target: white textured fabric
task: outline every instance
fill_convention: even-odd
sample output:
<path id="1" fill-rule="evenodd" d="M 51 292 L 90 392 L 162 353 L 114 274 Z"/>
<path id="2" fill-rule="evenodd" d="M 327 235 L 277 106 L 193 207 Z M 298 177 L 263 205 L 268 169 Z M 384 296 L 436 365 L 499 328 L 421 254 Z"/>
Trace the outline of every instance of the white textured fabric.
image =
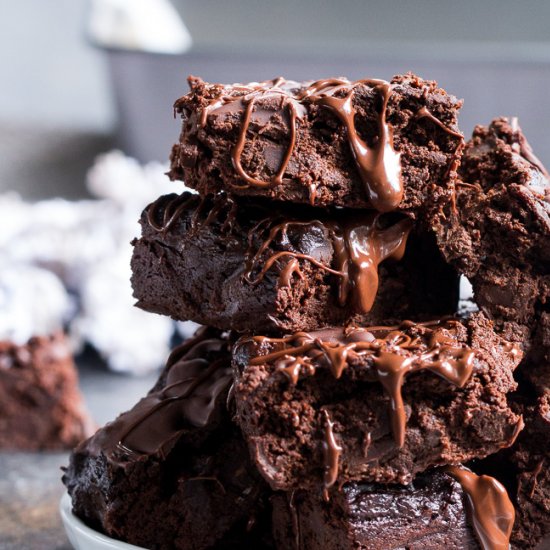
<path id="1" fill-rule="evenodd" d="M 183 185 L 170 182 L 165 174 L 167 167 L 156 163 L 143 166 L 116 150 L 99 157 L 89 173 L 88 188 L 99 200 L 69 201 L 54 198 L 33 204 L 24 202 L 17 194 L 0 195 L 0 282 L 0 324 L 0 336 L 20 341 L 33 335 L 57 329 L 65 324 L 75 348 L 85 342 L 92 344 L 114 370 L 135 373 L 142 373 L 160 366 L 167 357 L 175 323 L 168 318 L 144 312 L 134 307 L 130 282 L 131 239 L 139 234 L 138 220 L 144 207 L 162 194 L 182 191 Z"/>

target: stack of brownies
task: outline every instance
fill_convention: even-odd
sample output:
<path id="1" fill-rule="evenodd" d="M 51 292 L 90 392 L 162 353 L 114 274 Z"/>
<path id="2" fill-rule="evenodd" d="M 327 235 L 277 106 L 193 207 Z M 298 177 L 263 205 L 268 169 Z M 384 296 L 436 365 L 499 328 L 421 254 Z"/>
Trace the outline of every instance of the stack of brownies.
<path id="1" fill-rule="evenodd" d="M 303 83 L 279 80 L 245 85 L 211 85 L 192 77 L 190 93 L 175 102 L 184 122 L 179 144 L 173 146 L 171 176 L 199 192 L 161 197 L 143 212 L 141 238 L 134 242 L 132 283 L 139 308 L 204 325 L 193 338 L 174 350 L 154 389 L 131 410 L 123 414 L 76 448 L 64 477 L 76 514 L 93 527 L 116 538 L 148 548 L 457 549 L 550 548 L 550 475 L 547 468 L 550 430 L 550 318 L 545 305 L 550 292 L 550 183 L 514 120 L 498 119 L 465 144 L 456 122 L 461 102 L 431 82 L 409 74 L 387 81 L 332 79 Z M 457 316 L 459 274 L 470 278 L 479 310 L 467 316 Z"/>

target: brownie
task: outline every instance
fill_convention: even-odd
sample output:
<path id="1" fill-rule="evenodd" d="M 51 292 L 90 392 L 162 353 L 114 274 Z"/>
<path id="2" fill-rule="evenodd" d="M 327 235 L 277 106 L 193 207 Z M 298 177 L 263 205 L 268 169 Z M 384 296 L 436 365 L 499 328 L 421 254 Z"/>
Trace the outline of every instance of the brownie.
<path id="1" fill-rule="evenodd" d="M 281 78 L 260 83 L 227 85 L 209 84 L 196 77 L 189 77 L 190 92 L 176 101 L 174 108 L 184 119 L 179 142 L 172 149 L 170 178 L 181 180 L 204 195 L 224 191 L 240 195 L 259 195 L 273 199 L 323 206 L 367 207 L 386 212 L 397 208 L 414 213 L 426 203 L 430 203 L 453 179 L 463 144 L 463 138 L 457 127 L 457 114 L 463 103 L 436 85 L 409 73 L 393 77 L 391 81 L 365 79 L 351 82 L 343 77 L 300 83 Z"/>
<path id="2" fill-rule="evenodd" d="M 322 486 L 327 494 L 336 484 L 355 480 L 408 484 L 416 474 L 434 466 L 457 463 L 491 454 L 512 443 L 521 427 L 521 417 L 510 409 L 506 395 L 517 387 L 512 374 L 521 357 L 521 352 L 494 332 L 490 321 L 479 313 L 466 320 L 450 319 L 425 323 L 404 322 L 397 327 L 336 328 L 272 338 L 259 336 L 243 337 L 235 344 L 233 351 L 235 386 L 236 419 L 247 439 L 252 457 L 258 469 L 274 490 L 312 489 Z"/>
<path id="3" fill-rule="evenodd" d="M 500 118 L 493 121 L 488 127 L 478 126 L 465 148 L 461 168 L 462 183 L 457 185 L 454 207 L 445 202 L 432 221 L 439 245 L 446 259 L 459 269 L 472 283 L 476 304 L 492 319 L 507 338 L 521 343 L 527 351 L 536 339 L 546 347 L 550 339 L 550 323 L 547 310 L 550 299 L 550 205 L 547 200 L 547 193 L 550 188 L 546 171 L 535 156 L 515 120 Z M 545 350 L 538 350 L 544 360 L 550 358 Z"/>
<path id="4" fill-rule="evenodd" d="M 467 492 L 456 479 L 444 470 L 432 470 L 419 475 L 407 486 L 353 482 L 346 484 L 327 501 L 321 499 L 318 493 L 299 491 L 289 494 L 277 493 L 273 498 L 273 531 L 278 547 L 314 550 L 382 550 L 397 549 L 418 550 L 477 550 L 481 548 L 508 548 L 508 544 L 480 546 L 481 539 L 507 543 L 513 522 L 514 509 L 505 491 L 497 481 L 486 476 L 477 476 L 466 470 L 459 470 L 459 474 L 467 476 L 471 484 Z M 486 528 L 477 530 L 477 524 L 472 519 L 472 512 L 477 513 Z"/>
<path id="5" fill-rule="evenodd" d="M 323 326 L 344 324 L 352 321 L 373 324 L 389 318 L 419 318 L 443 315 L 455 312 L 458 298 L 458 279 L 455 270 L 443 261 L 432 236 L 415 230 L 409 218 L 397 213 L 380 214 L 370 211 L 326 211 L 308 206 L 240 200 L 238 204 L 226 196 L 201 198 L 194 194 L 163 196 L 146 209 L 141 217 L 142 237 L 134 242 L 132 283 L 138 307 L 181 320 L 190 320 L 224 329 L 258 332 L 313 330 Z"/>
<path id="6" fill-rule="evenodd" d="M 532 389 L 526 385 L 520 385 L 520 394 L 514 395 L 513 406 L 523 415 L 525 426 L 513 446 L 498 453 L 479 463 L 473 463 L 472 467 L 477 471 L 493 475 L 503 482 L 512 496 L 516 509 L 516 520 L 512 536 L 512 550 L 545 550 L 550 548 L 550 390 L 539 396 L 534 396 Z"/>
<path id="7" fill-rule="evenodd" d="M 70 449 L 93 432 L 93 424 L 84 406 L 83 399 L 78 387 L 78 376 L 68 344 L 62 332 L 47 336 L 34 336 L 24 344 L 18 344 L 11 341 L 0 341 L 0 449 L 30 451 L 62 449 Z"/>
<path id="8" fill-rule="evenodd" d="M 526 425 L 525 433 L 521 434 L 516 445 L 512 448 L 511 461 L 517 472 L 517 494 L 516 498 L 518 519 L 512 537 L 513 547 L 520 549 L 539 549 L 550 548 L 550 392 L 546 392 L 544 396 L 540 397 L 536 405 L 524 413 Z"/>
<path id="9" fill-rule="evenodd" d="M 536 395 L 543 396 L 550 393 L 550 313 L 545 312 L 541 312 L 537 320 L 533 335 L 530 341 L 531 348 L 526 359 L 522 362 L 521 369 L 521 376 L 523 381 L 530 386 L 531 391 Z"/>
<path id="10" fill-rule="evenodd" d="M 174 350 L 160 379 L 150 393 L 130 410 L 102 428 L 91 438 L 75 448 L 63 480 L 72 498 L 73 512 L 90 526 L 114 538 L 151 549 L 169 548 L 192 549 L 242 547 L 243 543 L 259 547 L 261 534 L 253 527 L 261 524 L 264 483 L 252 467 L 244 441 L 238 429 L 231 421 L 226 406 L 229 388 L 232 381 L 228 336 L 212 329 L 200 329 L 195 337 Z"/>

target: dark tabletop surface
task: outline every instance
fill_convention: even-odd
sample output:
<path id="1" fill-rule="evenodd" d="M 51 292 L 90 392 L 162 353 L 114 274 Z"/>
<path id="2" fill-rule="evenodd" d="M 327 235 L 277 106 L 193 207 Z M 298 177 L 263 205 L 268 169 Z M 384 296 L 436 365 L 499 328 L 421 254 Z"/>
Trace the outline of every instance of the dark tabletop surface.
<path id="1" fill-rule="evenodd" d="M 0 550 L 69 550 L 71 547 L 64 532 L 59 513 L 59 504 L 64 488 L 60 480 L 61 474 L 60 467 L 67 463 L 68 453 L 0 453 Z M 152 387 L 157 375 L 153 373 L 143 377 L 133 377 L 120 375 L 110 372 L 95 357 L 85 357 L 79 360 L 79 369 L 82 389 L 89 409 L 96 423 L 100 425 L 112 419 L 119 413 L 129 408 Z"/>

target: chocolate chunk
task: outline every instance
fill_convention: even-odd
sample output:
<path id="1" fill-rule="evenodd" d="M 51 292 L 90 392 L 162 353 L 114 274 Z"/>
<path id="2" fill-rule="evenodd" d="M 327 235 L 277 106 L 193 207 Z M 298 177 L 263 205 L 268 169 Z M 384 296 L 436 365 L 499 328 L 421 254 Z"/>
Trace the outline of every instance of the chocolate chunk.
<path id="1" fill-rule="evenodd" d="M 7 341 L 0 341 L 0 449 L 33 451 L 71 448 L 90 435 L 93 430 L 93 424 L 86 411 L 78 386 L 78 376 L 68 344 L 61 332 L 50 336 L 35 336 L 22 345 Z"/>
<path id="2" fill-rule="evenodd" d="M 142 217 L 142 238 L 134 242 L 132 283 L 138 307 L 182 320 L 187 319 L 225 329 L 259 332 L 313 330 L 318 327 L 355 321 L 372 324 L 390 318 L 423 318 L 455 312 L 457 303 L 458 282 L 455 271 L 443 262 L 431 236 L 415 232 L 409 218 L 399 214 L 378 214 L 368 211 L 327 212 L 315 208 L 240 200 L 239 205 L 225 196 L 201 199 L 194 194 L 164 196 L 147 208 Z"/>
<path id="3" fill-rule="evenodd" d="M 172 150 L 170 175 L 172 179 L 181 179 L 204 195 L 224 191 L 242 195 L 260 195 L 274 199 L 322 206 L 369 207 L 385 212 L 398 208 L 415 211 L 432 201 L 453 178 L 464 140 L 457 128 L 457 113 L 463 103 L 439 88 L 435 82 L 423 80 L 410 73 L 387 81 L 368 79 L 351 82 L 344 78 L 298 83 L 279 78 L 261 83 L 228 85 L 208 84 L 197 78 L 188 79 L 192 91 L 175 102 L 175 111 L 182 115 L 183 125 L 179 143 Z"/>
<path id="4" fill-rule="evenodd" d="M 241 338 L 234 347 L 236 417 L 247 439 L 253 459 L 261 473 L 276 491 L 324 487 L 326 494 L 339 483 L 356 480 L 390 483 L 409 483 L 416 474 L 432 466 L 461 462 L 477 457 L 484 457 L 512 443 L 521 427 L 521 418 L 510 409 L 505 396 L 516 387 L 512 374 L 521 357 L 519 350 L 494 333 L 490 322 L 481 314 L 475 314 L 470 320 L 449 320 L 420 324 L 407 322 L 395 327 L 337 328 L 273 338 L 257 336 Z"/>

